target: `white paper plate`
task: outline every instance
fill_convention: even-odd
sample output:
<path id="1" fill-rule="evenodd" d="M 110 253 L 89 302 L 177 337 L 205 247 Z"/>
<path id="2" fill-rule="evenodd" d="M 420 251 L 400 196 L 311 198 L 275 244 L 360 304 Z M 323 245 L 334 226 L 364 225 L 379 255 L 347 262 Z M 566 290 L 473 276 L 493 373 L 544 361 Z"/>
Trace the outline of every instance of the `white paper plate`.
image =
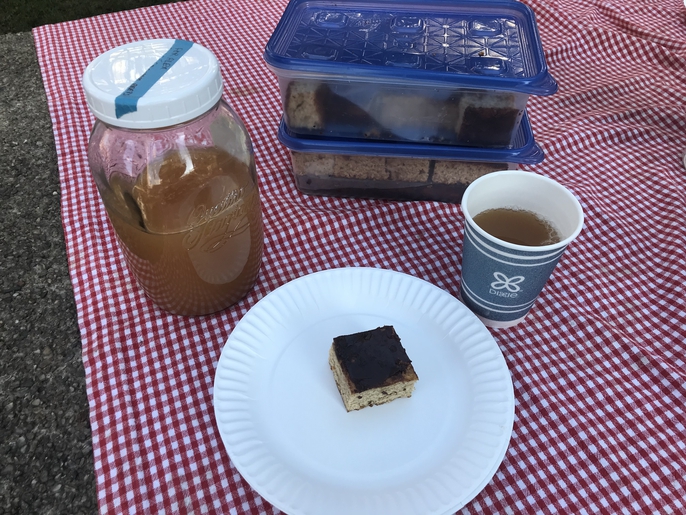
<path id="1" fill-rule="evenodd" d="M 343 268 L 319 272 L 293 280 L 265 296 L 238 323 L 224 347 L 217 368 L 214 387 L 215 414 L 221 438 L 234 465 L 250 485 L 269 502 L 290 515 L 425 515 L 453 513 L 475 497 L 493 477 L 507 450 L 514 420 L 514 392 L 507 365 L 492 335 L 474 315 L 453 296 L 426 281 L 394 271 L 370 268 Z M 347 413 L 328 365 L 328 352 L 334 337 L 375 328 L 382 325 L 394 325 L 420 379 L 411 398 Z"/>

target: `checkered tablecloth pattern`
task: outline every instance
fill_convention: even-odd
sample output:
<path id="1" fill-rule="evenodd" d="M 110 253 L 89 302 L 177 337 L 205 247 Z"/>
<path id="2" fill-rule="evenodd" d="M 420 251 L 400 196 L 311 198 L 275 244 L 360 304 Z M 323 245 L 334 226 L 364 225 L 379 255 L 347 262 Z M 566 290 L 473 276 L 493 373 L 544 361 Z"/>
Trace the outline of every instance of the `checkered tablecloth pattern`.
<path id="1" fill-rule="evenodd" d="M 281 110 L 276 80 L 262 61 L 262 51 L 285 6 L 285 0 L 193 0 L 36 28 L 34 34 L 53 125 L 59 162 L 64 231 L 81 332 L 92 429 L 99 506 L 102 513 L 191 513 L 260 514 L 277 512 L 241 478 L 224 451 L 213 417 L 212 388 L 215 368 L 224 342 L 239 319 L 265 294 L 292 279 L 322 269 L 345 266 L 370 266 L 397 270 L 425 279 L 456 295 L 458 290 L 462 228 L 460 206 L 429 202 L 394 202 L 307 197 L 295 189 L 287 150 L 275 139 Z M 546 152 L 546 161 L 529 169 L 557 180 L 578 194 L 586 214 L 585 230 L 569 248 L 525 324 L 492 332 L 507 360 L 515 387 L 516 415 L 510 448 L 493 479 L 462 513 L 686 513 L 686 259 L 686 174 L 681 160 L 686 148 L 686 10 L 681 0 L 527 0 L 535 11 L 550 70 L 561 86 L 553 97 L 530 99 L 529 110 L 536 139 Z M 258 283 L 247 298 L 231 309 L 212 316 L 186 319 L 159 311 L 143 296 L 126 268 L 88 168 L 86 150 L 92 120 L 80 85 L 84 67 L 100 53 L 128 41 L 160 37 L 181 38 L 201 43 L 218 55 L 225 82 L 225 96 L 245 123 L 254 141 L 265 224 L 265 257 Z"/>

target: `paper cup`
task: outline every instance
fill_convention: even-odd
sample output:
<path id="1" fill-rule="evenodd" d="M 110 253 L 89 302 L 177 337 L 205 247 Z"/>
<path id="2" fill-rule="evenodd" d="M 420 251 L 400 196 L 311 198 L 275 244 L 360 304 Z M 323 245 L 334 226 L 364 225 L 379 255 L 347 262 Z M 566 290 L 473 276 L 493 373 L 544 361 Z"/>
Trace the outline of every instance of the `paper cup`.
<path id="1" fill-rule="evenodd" d="M 536 300 L 566 248 L 579 234 L 583 225 L 583 213 L 581 205 L 573 194 L 563 186 L 548 178 L 526 171 L 509 170 L 489 173 L 469 184 L 462 198 L 462 208 L 465 220 L 460 296 L 463 303 L 468 307 L 489 327 L 502 328 L 514 326 L 523 320 Z M 495 208 L 517 208 L 533 212 L 550 222 L 557 230 L 561 238 L 559 243 L 540 246 L 527 246 L 509 243 L 492 236 L 474 223 L 473 217 L 485 210 Z"/>

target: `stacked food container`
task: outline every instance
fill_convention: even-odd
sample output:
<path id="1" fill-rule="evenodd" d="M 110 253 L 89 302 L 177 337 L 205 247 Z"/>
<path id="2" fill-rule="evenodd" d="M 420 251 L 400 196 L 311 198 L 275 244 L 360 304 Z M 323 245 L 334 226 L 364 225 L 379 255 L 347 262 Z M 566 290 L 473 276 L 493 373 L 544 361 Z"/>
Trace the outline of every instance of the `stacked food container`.
<path id="1" fill-rule="evenodd" d="M 533 135 L 525 107 L 530 95 L 552 95 L 558 86 L 548 72 L 532 11 L 522 3 L 511 0 L 430 0 L 426 3 L 415 0 L 291 0 L 265 49 L 265 61 L 278 78 L 284 111 L 278 137 L 290 150 L 297 189 L 308 194 L 408 200 L 431 200 L 459 202 L 466 186 L 480 176 L 493 171 L 541 162 L 544 156 Z"/>

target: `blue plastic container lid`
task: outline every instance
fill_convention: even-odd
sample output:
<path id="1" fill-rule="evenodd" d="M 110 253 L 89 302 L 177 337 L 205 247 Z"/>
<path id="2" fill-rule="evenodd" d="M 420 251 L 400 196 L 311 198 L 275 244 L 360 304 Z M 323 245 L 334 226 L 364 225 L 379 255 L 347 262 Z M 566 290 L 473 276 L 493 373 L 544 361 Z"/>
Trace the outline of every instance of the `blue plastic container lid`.
<path id="1" fill-rule="evenodd" d="M 528 6 L 513 0 L 429 0 L 425 3 L 418 0 L 333 1 L 326 0 L 290 0 L 265 49 L 264 59 L 275 70 L 332 75 L 352 80 L 381 79 L 391 82 L 430 82 L 480 89 L 506 90 L 537 95 L 549 95 L 557 92 L 557 84 L 548 71 L 533 12 Z"/>
<path id="2" fill-rule="evenodd" d="M 280 142 L 290 149 L 298 152 L 313 153 L 357 155 L 372 155 L 377 156 L 469 161 L 514 163 L 523 164 L 536 164 L 542 162 L 544 158 L 544 152 L 535 142 L 530 122 L 527 114 L 525 113 L 517 130 L 512 148 L 500 149 L 477 147 L 467 147 L 440 145 L 421 143 L 385 142 L 357 139 L 330 139 L 310 137 L 306 138 L 294 136 L 288 129 L 282 119 L 277 136 Z"/>

